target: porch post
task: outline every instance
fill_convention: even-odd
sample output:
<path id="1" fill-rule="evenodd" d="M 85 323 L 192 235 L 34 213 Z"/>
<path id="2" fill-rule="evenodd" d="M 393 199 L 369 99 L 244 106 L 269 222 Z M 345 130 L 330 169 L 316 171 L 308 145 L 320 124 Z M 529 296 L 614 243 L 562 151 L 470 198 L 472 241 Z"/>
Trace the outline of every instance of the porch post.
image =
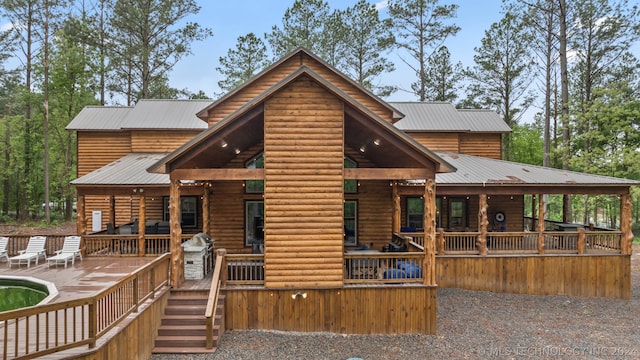
<path id="1" fill-rule="evenodd" d="M 436 198 L 435 179 L 427 179 L 425 183 L 424 206 L 424 229 L 425 233 L 424 238 L 424 249 L 423 274 L 424 276 L 423 281 L 424 285 L 436 285 L 435 247 L 436 223 Z"/>
<path id="2" fill-rule="evenodd" d="M 139 238 L 145 239 L 144 238 L 146 231 L 146 198 L 144 195 L 140 195 L 139 209 L 138 226 L 138 230 Z"/>
<path id="3" fill-rule="evenodd" d="M 182 236 L 180 221 L 180 181 L 173 179 L 171 181 L 169 205 L 170 218 L 171 240 L 170 251 L 171 249 L 171 284 L 173 288 L 178 288 L 183 284 L 184 280 L 183 254 L 183 250 L 181 242 L 181 234 Z"/>
<path id="4" fill-rule="evenodd" d="M 532 201 L 531 204 L 531 215 L 532 213 L 531 220 L 531 228 L 532 232 L 535 228 L 536 230 L 536 196 L 537 195 L 533 194 L 531 196 Z"/>
<path id="5" fill-rule="evenodd" d="M 111 195 L 109 198 L 110 203 L 109 208 L 109 222 L 113 224 L 114 230 L 117 227 L 116 222 L 116 205 L 115 196 Z"/>
<path id="6" fill-rule="evenodd" d="M 78 195 L 77 198 L 76 210 L 77 214 L 77 222 L 76 220 L 77 234 L 80 235 L 86 235 L 87 227 L 86 228 L 87 220 L 85 209 L 85 195 Z"/>
<path id="7" fill-rule="evenodd" d="M 401 213 L 400 196 L 398 190 L 398 184 L 395 182 L 393 182 L 392 189 L 393 207 L 392 228 L 392 232 L 396 233 L 400 232 L 401 226 L 401 219 L 400 221 Z"/>
<path id="8" fill-rule="evenodd" d="M 138 230 L 138 256 L 145 256 L 145 236 L 144 227 L 145 223 L 144 221 L 146 214 L 146 196 L 140 193 L 139 198 L 139 207 Z M 139 231 L 142 229 L 144 231 Z"/>
<path id="9" fill-rule="evenodd" d="M 632 232 L 632 199 L 630 193 L 625 194 L 621 195 L 620 200 L 621 213 L 620 222 L 620 228 L 622 233 L 621 244 L 621 253 L 625 255 L 630 255 L 632 252 L 632 242 L 634 236 Z"/>
<path id="10" fill-rule="evenodd" d="M 539 199 L 538 204 L 538 219 L 537 223 L 538 241 L 538 254 L 544 254 L 544 240 L 545 220 L 544 222 L 545 216 L 545 203 L 544 198 L 541 193 L 538 196 Z"/>
<path id="11" fill-rule="evenodd" d="M 481 256 L 486 256 L 488 252 L 486 239 L 487 235 L 488 220 L 487 211 L 488 206 L 487 201 L 487 194 L 479 194 L 478 228 L 479 233 L 476 245 Z"/>
<path id="12" fill-rule="evenodd" d="M 209 211 L 210 195 L 210 183 L 206 182 L 203 187 L 202 208 L 202 220 L 203 224 L 202 228 L 202 232 L 210 236 L 210 215 Z"/>

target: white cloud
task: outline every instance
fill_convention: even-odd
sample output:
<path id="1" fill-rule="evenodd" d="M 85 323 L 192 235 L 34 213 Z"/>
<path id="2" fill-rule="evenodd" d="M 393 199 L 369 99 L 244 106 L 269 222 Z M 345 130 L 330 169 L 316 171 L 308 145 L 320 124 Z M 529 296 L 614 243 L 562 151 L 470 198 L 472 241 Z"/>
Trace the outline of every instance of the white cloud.
<path id="1" fill-rule="evenodd" d="M 383 9 L 387 7 L 389 3 L 389 0 L 383 0 L 376 3 L 375 2 L 375 6 L 378 11 Z"/>
<path id="2" fill-rule="evenodd" d="M 4 32 L 7 31 L 8 31 L 14 28 L 13 23 L 9 22 L 0 25 L 0 31 Z"/>

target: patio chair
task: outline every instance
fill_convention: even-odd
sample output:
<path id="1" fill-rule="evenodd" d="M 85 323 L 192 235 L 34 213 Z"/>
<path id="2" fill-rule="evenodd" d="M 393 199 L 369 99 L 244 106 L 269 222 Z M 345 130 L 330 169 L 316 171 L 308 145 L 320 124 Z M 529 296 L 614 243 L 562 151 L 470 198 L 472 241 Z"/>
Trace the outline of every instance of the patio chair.
<path id="1" fill-rule="evenodd" d="M 51 257 L 47 258 L 49 268 L 53 262 L 56 266 L 57 265 L 63 262 L 66 269 L 67 263 L 70 260 L 73 266 L 75 263 L 75 258 L 79 257 L 81 261 L 82 259 L 80 248 L 81 236 L 66 236 L 64 240 L 63 247 L 61 250 L 57 250 L 55 255 Z"/>
<path id="2" fill-rule="evenodd" d="M 8 242 L 9 239 L 6 237 L 0 237 L 0 259 L 4 258 L 7 262 L 9 261 L 7 248 Z"/>
<path id="3" fill-rule="evenodd" d="M 9 257 L 9 268 L 15 261 L 19 265 L 26 263 L 30 267 L 31 260 L 35 260 L 36 266 L 40 257 L 44 257 L 46 260 L 46 253 L 45 249 L 46 237 L 44 236 L 31 236 L 26 249 L 19 251 L 19 255 L 11 257 Z"/>

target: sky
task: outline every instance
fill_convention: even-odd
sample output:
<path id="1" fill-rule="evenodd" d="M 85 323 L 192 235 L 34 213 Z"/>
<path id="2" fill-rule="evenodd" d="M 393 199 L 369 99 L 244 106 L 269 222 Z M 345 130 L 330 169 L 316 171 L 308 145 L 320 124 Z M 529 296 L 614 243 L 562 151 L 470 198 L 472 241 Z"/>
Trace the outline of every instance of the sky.
<path id="1" fill-rule="evenodd" d="M 217 85 L 221 77 L 215 68 L 219 66 L 219 58 L 226 55 L 228 50 L 236 47 L 238 37 L 252 32 L 263 39 L 268 44 L 263 35 L 270 32 L 274 25 L 281 27 L 284 13 L 293 4 L 295 0 L 195 0 L 201 7 L 200 13 L 188 17 L 186 21 L 195 22 L 212 30 L 214 35 L 206 40 L 192 43 L 192 54 L 180 60 L 169 75 L 169 82 L 172 87 L 196 93 L 202 89 L 210 98 L 221 92 Z M 502 0 L 440 0 L 441 4 L 455 3 L 459 6 L 456 18 L 451 21 L 462 28 L 457 35 L 446 40 L 445 45 L 449 48 L 452 63 L 460 61 L 465 67 L 473 65 L 473 48 L 479 46 L 485 31 L 495 22 L 500 21 Z M 380 77 L 378 82 L 382 85 L 393 85 L 407 89 L 416 75 L 397 57 L 403 53 L 387 53 L 387 58 L 395 64 L 396 70 Z M 415 95 L 400 90 L 384 100 L 393 101 L 416 101 Z M 355 4 L 358 0 L 327 0 L 331 9 L 344 9 Z M 385 6 L 386 0 L 368 0 L 378 7 L 382 18 L 388 17 Z M 7 29 L 9 25 L 6 20 L 0 17 L 0 29 Z"/>
<path id="2" fill-rule="evenodd" d="M 210 97 L 220 92 L 217 83 L 220 79 L 220 74 L 214 69 L 219 66 L 218 58 L 226 55 L 229 49 L 235 48 L 238 37 L 252 32 L 258 36 L 263 37 L 265 33 L 270 32 L 274 25 L 281 27 L 284 13 L 293 4 L 294 0 L 236 0 L 232 1 L 210 0 L 197 0 L 202 9 L 197 16 L 191 16 L 188 20 L 197 22 L 202 26 L 212 29 L 214 36 L 206 40 L 192 44 L 192 54 L 178 63 L 169 77 L 171 86 L 180 89 L 187 89 L 193 93 L 202 90 Z M 473 66 L 473 48 L 479 46 L 485 31 L 491 24 L 500 20 L 502 0 L 457 0 L 440 2 L 458 4 L 457 18 L 452 21 L 462 28 L 456 36 L 447 40 L 445 44 L 450 50 L 452 63 L 460 61 L 465 66 Z M 390 53 L 387 57 L 397 65 L 395 71 L 380 78 L 380 84 L 393 85 L 408 88 L 414 77 L 411 71 L 400 60 L 397 53 Z M 354 5 L 357 0 L 327 0 L 331 9 L 342 9 Z M 385 99 L 391 101 L 416 101 L 415 95 L 400 91 Z M 388 17 L 382 0 L 369 0 L 380 8 L 382 18 Z"/>

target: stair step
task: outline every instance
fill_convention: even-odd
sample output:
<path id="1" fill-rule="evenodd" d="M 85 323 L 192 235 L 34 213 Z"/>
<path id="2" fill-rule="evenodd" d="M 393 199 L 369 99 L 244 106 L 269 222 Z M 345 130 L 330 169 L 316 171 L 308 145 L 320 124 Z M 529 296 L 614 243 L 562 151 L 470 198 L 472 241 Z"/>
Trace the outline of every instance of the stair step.
<path id="1" fill-rule="evenodd" d="M 206 318 L 202 315 L 165 315 L 162 319 L 161 325 L 206 325 Z"/>
<path id="2" fill-rule="evenodd" d="M 173 336 L 177 335 L 184 336 L 206 336 L 206 326 L 182 325 L 162 325 L 158 330 L 158 336 Z M 215 332 L 215 326 L 214 328 L 214 334 Z"/>
<path id="3" fill-rule="evenodd" d="M 214 353 L 216 350 L 216 346 L 211 349 L 201 348 L 191 348 L 169 347 L 155 347 L 152 351 L 152 353 L 159 354 L 197 354 Z"/>
<path id="4" fill-rule="evenodd" d="M 165 308 L 165 315 L 199 315 L 204 316 L 206 310 L 206 306 L 200 305 L 170 305 Z"/>
<path id="5" fill-rule="evenodd" d="M 182 296 L 170 296 L 168 300 L 168 305 L 206 305 L 208 301 L 208 298 L 204 297 Z"/>
<path id="6" fill-rule="evenodd" d="M 206 336 L 158 336 L 155 341 L 155 347 L 181 347 L 185 348 L 194 347 L 200 347 L 204 348 L 206 345 Z"/>

